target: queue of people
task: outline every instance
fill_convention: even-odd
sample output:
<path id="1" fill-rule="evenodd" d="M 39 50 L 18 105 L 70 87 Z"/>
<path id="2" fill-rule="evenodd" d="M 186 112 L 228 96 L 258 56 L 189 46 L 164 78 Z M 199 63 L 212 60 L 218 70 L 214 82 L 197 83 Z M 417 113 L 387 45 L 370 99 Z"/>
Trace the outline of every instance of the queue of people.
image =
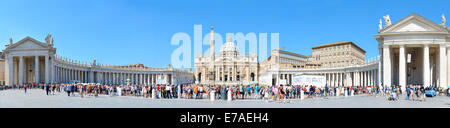
<path id="1" fill-rule="evenodd" d="M 25 84 L 27 85 L 9 87 L 8 89 L 23 89 L 26 94 L 28 89 L 40 89 L 45 90 L 46 95 L 53 95 L 56 93 L 66 92 L 68 96 L 78 96 L 83 97 L 88 96 L 92 96 L 96 97 L 100 95 L 119 96 L 131 96 L 147 98 L 162 99 L 182 98 L 187 99 L 208 99 L 212 96 L 217 99 L 227 100 L 231 98 L 233 100 L 258 99 L 267 101 L 282 102 L 290 101 L 294 99 L 317 98 L 325 98 L 333 96 L 352 96 L 356 95 L 379 96 L 384 96 L 389 100 L 399 100 L 399 95 L 406 94 L 406 100 L 416 100 L 425 101 L 425 87 L 418 85 L 410 85 L 406 86 L 406 92 L 402 92 L 401 86 L 367 86 L 363 87 L 357 86 L 337 87 L 304 85 L 274 85 L 270 86 L 250 85 L 225 86 L 213 85 L 201 85 L 197 84 L 179 85 L 125 85 L 112 85 L 90 84 Z M 440 95 L 445 95 L 449 96 L 449 89 L 438 88 L 437 90 Z"/>

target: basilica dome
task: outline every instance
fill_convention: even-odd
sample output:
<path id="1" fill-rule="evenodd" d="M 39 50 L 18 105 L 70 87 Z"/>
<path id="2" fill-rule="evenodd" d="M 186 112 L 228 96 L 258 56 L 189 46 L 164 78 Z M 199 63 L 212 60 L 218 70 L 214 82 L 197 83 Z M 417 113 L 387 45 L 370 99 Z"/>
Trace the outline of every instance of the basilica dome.
<path id="1" fill-rule="evenodd" d="M 232 40 L 230 39 L 232 38 L 228 38 L 226 43 L 220 48 L 220 52 L 237 52 L 238 50 L 236 46 Z"/>

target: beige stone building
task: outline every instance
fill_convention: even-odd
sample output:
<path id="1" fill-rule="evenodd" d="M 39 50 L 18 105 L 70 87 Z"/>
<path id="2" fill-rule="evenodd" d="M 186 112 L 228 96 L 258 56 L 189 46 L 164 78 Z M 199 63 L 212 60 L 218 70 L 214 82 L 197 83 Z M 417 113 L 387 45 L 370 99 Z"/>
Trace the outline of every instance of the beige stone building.
<path id="1" fill-rule="evenodd" d="M 365 61 L 365 55 L 366 51 L 361 48 L 353 43 L 354 42 L 347 41 L 345 42 L 340 42 L 328 44 L 317 46 L 312 48 L 312 63 L 320 65 L 320 67 L 325 68 L 339 67 L 343 67 L 363 64 Z"/>
<path id="2" fill-rule="evenodd" d="M 0 52 L 0 85 L 5 85 L 5 55 L 2 53 L 4 52 Z"/>
<path id="3" fill-rule="evenodd" d="M 214 53 L 214 32 L 212 29 L 211 33 L 210 52 L 210 56 L 202 55 L 197 55 L 194 60 L 195 78 L 196 83 L 202 84 L 217 85 L 246 85 L 258 83 L 258 73 L 259 67 L 258 58 L 256 54 L 251 52 L 247 55 L 240 55 L 236 46 L 231 38 L 228 38 L 226 43 L 220 48 L 220 52 L 217 54 Z"/>
<path id="4" fill-rule="evenodd" d="M 307 68 L 311 68 L 318 65 L 311 64 L 311 55 L 303 55 L 296 53 L 288 51 L 278 49 L 274 49 L 273 51 L 272 49 L 271 55 L 267 59 L 260 63 L 260 70 L 271 69 L 269 68 L 288 69 L 292 69 Z"/>
<path id="5" fill-rule="evenodd" d="M 337 86 L 352 85 L 356 86 L 363 85 L 372 85 L 376 83 L 377 58 L 365 62 L 365 51 L 353 43 L 351 42 L 338 42 L 329 44 L 317 46 L 312 48 L 312 55 L 301 55 L 297 53 L 281 50 L 272 50 L 271 56 L 260 64 L 260 72 L 259 76 L 260 78 L 259 83 L 263 85 L 277 85 L 279 84 L 288 85 L 292 84 L 294 76 L 301 75 L 308 75 L 325 76 L 327 85 L 332 86 Z"/>

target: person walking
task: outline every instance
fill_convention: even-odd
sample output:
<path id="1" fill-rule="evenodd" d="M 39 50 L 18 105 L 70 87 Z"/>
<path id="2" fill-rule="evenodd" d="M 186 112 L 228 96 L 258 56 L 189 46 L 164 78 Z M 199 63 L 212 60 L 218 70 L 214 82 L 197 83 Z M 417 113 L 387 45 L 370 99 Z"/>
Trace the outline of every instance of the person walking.
<path id="1" fill-rule="evenodd" d="M 24 92 L 27 93 L 27 86 L 24 86 Z"/>
<path id="2" fill-rule="evenodd" d="M 410 88 L 408 84 L 406 87 L 406 100 L 410 100 Z"/>
<path id="3" fill-rule="evenodd" d="M 71 88 L 70 85 L 65 85 L 67 94 L 68 94 L 69 97 L 70 95 L 70 94 L 71 90 L 70 92 Z"/>
<path id="4" fill-rule="evenodd" d="M 47 84 L 45 84 L 46 95 L 48 95 L 50 90 L 50 86 Z"/>

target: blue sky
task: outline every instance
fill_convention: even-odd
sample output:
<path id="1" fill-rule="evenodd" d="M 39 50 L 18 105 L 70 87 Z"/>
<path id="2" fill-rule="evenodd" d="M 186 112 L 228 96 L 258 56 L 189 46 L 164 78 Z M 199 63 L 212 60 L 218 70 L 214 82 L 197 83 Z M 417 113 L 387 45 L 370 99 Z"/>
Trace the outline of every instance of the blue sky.
<path id="1" fill-rule="evenodd" d="M 245 34 L 250 32 L 259 33 L 279 33 L 280 48 L 284 46 L 286 50 L 306 55 L 311 54 L 311 47 L 328 43 L 344 41 L 352 41 L 367 51 L 366 58 L 374 57 L 378 54 L 377 43 L 373 36 L 377 33 L 379 19 L 384 15 L 389 14 L 393 23 L 412 13 L 417 13 L 439 24 L 443 13 L 449 18 L 450 1 L 445 0 L 439 1 L 432 0 L 422 1 L 407 0 L 403 1 L 381 0 L 312 0 L 284 1 L 239 0 L 217 1 L 206 0 L 202 1 L 162 0 L 151 1 L 147 0 L 1 0 L 0 5 L 0 48 L 4 50 L 4 45 L 8 44 L 11 36 L 15 42 L 27 36 L 43 41 L 49 32 L 54 36 L 57 54 L 83 61 L 91 61 L 95 58 L 98 62 L 108 64 L 127 64 L 140 63 L 153 67 L 165 67 L 171 63 L 170 55 L 178 46 L 170 45 L 171 37 L 178 32 L 184 32 L 190 35 L 192 42 L 194 24 L 203 24 L 203 35 L 208 34 L 210 25 L 214 24 L 216 32 L 223 34 L 241 32 Z"/>

